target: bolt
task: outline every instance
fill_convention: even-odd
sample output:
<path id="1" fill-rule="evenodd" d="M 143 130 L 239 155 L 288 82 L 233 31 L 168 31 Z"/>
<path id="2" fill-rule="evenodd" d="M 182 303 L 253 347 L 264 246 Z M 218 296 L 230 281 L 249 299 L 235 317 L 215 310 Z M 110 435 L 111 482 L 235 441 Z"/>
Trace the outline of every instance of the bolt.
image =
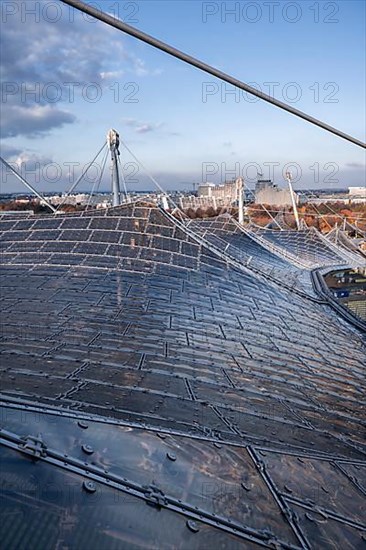
<path id="1" fill-rule="evenodd" d="M 83 446 L 82 444 L 82 449 L 85 453 L 90 455 L 93 454 L 94 451 L 92 447 L 89 445 L 84 444 Z"/>
<path id="2" fill-rule="evenodd" d="M 82 421 L 78 421 L 78 426 L 83 429 L 87 429 L 88 428 L 88 424 L 86 422 Z"/>
<path id="3" fill-rule="evenodd" d="M 90 481 L 84 481 L 83 483 L 83 487 L 86 491 L 90 493 L 94 493 L 96 490 L 96 486 L 94 482 Z"/>
<path id="4" fill-rule="evenodd" d="M 186 524 L 187 526 L 193 533 L 197 533 L 199 530 L 198 524 L 195 521 L 191 520 L 187 520 Z"/>

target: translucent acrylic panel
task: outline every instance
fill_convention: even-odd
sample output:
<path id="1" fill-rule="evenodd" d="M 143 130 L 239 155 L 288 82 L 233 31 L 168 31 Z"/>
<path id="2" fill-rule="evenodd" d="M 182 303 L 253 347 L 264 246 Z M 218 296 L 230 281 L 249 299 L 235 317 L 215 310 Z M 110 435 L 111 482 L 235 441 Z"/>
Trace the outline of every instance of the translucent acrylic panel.
<path id="1" fill-rule="evenodd" d="M 76 217 L 74 218 L 67 218 L 63 220 L 62 225 L 62 229 L 87 229 L 91 221 L 87 218 Z"/>
<path id="2" fill-rule="evenodd" d="M 92 232 L 89 230 L 85 230 L 82 229 L 78 230 L 63 230 L 60 235 L 59 238 L 60 240 L 79 241 L 85 241 L 89 239 L 91 235 Z"/>
<path id="3" fill-rule="evenodd" d="M 113 217 L 107 216 L 109 217 L 97 218 L 92 218 L 90 224 L 90 228 L 93 229 L 97 229 L 116 230 L 119 222 L 119 218 L 115 217 L 111 218 Z"/>
<path id="4" fill-rule="evenodd" d="M 121 236 L 120 232 L 116 231 L 109 231 L 105 230 L 105 231 L 94 230 L 91 235 L 90 240 L 96 242 L 114 243 L 118 243 L 120 240 Z"/>

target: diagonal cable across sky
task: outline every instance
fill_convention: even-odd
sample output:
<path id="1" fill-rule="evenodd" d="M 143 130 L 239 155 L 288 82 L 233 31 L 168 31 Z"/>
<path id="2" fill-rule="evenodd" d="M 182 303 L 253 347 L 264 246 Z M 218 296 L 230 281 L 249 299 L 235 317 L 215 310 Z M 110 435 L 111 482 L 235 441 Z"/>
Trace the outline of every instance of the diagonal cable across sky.
<path id="1" fill-rule="evenodd" d="M 60 0 L 64 3 L 107 24 L 116 29 L 126 33 L 182 61 L 224 81 L 277 107 L 292 114 L 337 136 L 362 148 L 366 149 L 366 144 L 360 140 L 328 124 L 269 95 L 264 93 L 236 78 L 198 59 L 187 54 L 152 36 L 143 32 L 100 10 L 79 0 Z"/>

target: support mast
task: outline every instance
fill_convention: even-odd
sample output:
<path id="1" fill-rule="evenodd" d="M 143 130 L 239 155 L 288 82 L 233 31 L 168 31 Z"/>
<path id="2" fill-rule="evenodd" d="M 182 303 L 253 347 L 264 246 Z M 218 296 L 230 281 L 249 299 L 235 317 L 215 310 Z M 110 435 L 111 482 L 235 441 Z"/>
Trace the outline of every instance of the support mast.
<path id="1" fill-rule="evenodd" d="M 112 169 L 112 182 L 113 206 L 117 206 L 121 204 L 120 195 L 119 173 L 118 164 L 118 156 L 120 155 L 119 148 L 119 135 L 115 129 L 110 129 L 107 135 L 107 142 L 109 149 L 111 153 Z"/>
<path id="2" fill-rule="evenodd" d="M 236 180 L 237 191 L 238 195 L 238 221 L 240 225 L 244 225 L 244 211 L 243 190 L 243 180 L 241 177 Z"/>
<path id="3" fill-rule="evenodd" d="M 295 219 L 297 228 L 297 230 L 300 230 L 300 224 L 298 212 L 296 199 L 294 191 L 292 185 L 292 176 L 291 172 L 286 172 L 286 179 L 288 183 L 289 188 L 292 202 Z"/>

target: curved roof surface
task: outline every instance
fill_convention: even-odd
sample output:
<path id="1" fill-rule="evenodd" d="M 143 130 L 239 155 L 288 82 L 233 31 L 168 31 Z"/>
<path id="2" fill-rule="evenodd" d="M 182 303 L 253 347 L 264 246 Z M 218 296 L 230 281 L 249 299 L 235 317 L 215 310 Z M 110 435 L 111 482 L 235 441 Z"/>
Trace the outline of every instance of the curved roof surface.
<path id="1" fill-rule="evenodd" d="M 264 271 L 254 270 L 197 231 L 185 228 L 155 207 L 133 205 L 98 213 L 0 221 L 2 262 L 1 273 L 1 322 L 2 456 L 6 477 L 4 534 L 9 548 L 37 548 L 47 523 L 51 548 L 79 540 L 79 547 L 142 548 L 262 547 L 281 548 L 362 548 L 366 534 L 365 393 L 365 336 L 336 315 L 329 305 L 279 284 Z M 257 262 L 270 265 L 270 257 L 257 248 Z M 278 258 L 278 268 L 286 273 L 285 261 Z M 31 530 L 37 516 L 41 530 Z M 245 238 L 236 249 L 245 249 Z M 71 486 L 73 497 L 65 496 Z"/>

